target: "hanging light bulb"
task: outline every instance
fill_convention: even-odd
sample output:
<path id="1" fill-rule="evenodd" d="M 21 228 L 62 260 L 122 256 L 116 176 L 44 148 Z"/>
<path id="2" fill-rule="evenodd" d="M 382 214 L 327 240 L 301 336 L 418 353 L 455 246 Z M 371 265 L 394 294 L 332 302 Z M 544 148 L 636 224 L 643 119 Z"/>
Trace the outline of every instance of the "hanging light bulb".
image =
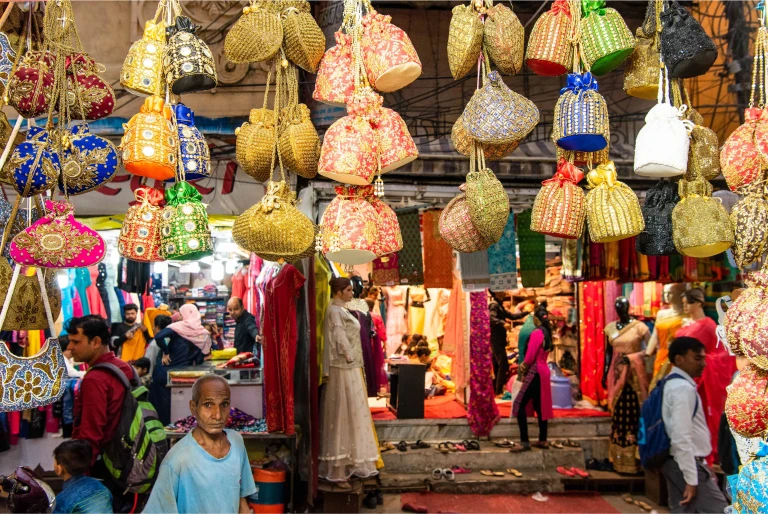
<path id="1" fill-rule="evenodd" d="M 211 270 L 211 279 L 214 281 L 219 281 L 223 280 L 225 271 L 223 263 L 220 261 L 216 261 L 211 264 L 210 272 Z"/>

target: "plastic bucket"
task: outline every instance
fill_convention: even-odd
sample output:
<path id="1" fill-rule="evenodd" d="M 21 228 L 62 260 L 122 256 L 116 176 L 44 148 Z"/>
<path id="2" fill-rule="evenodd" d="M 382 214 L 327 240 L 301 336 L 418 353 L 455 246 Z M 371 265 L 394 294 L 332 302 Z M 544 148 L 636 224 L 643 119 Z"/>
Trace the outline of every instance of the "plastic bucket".
<path id="1" fill-rule="evenodd" d="M 572 403 L 570 379 L 566 377 L 551 376 L 551 386 L 552 392 L 553 408 L 568 409 L 572 408 Z"/>
<path id="2" fill-rule="evenodd" d="M 256 488 L 256 492 L 248 498 L 248 504 L 255 513 L 284 513 L 284 507 L 286 472 L 279 470 L 272 470 L 257 468 L 252 468 Z"/>

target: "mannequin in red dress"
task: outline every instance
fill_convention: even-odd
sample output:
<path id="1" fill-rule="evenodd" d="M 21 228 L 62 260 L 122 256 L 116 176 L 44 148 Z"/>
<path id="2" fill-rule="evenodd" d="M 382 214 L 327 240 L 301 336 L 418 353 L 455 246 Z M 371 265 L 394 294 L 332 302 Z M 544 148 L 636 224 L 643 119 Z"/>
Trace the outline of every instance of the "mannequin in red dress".
<path id="1" fill-rule="evenodd" d="M 716 332 L 717 325 L 715 321 L 705 315 L 703 307 L 705 301 L 704 292 L 698 288 L 694 288 L 683 293 L 683 310 L 688 319 L 684 321 L 683 326 L 677 330 L 675 337 L 694 337 L 703 343 L 706 348 L 706 366 L 701 378 L 697 380 L 699 393 L 707 422 L 710 431 L 713 453 L 709 460 L 717 462 L 718 434 L 720 419 L 723 412 L 727 395 L 726 387 L 730 384 L 732 378 L 737 369 L 735 357 L 730 356 L 724 345 L 718 343 Z"/>

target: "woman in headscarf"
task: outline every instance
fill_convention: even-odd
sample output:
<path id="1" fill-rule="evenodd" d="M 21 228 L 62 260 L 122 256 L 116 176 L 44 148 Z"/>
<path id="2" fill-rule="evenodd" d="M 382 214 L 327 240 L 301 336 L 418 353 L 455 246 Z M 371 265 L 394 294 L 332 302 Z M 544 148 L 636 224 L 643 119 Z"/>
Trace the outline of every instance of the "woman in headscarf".
<path id="1" fill-rule="evenodd" d="M 553 418 L 552 398 L 550 382 L 550 373 L 547 363 L 548 354 L 552 349 L 552 332 L 548 316 L 546 301 L 542 302 L 534 311 L 534 321 L 536 328 L 531 334 L 525 356 L 518 375 L 522 379 L 523 384 L 514 402 L 512 415 L 517 418 L 521 437 L 521 445 L 513 447 L 510 452 L 527 451 L 532 448 L 528 438 L 527 409 L 529 402 L 533 402 L 533 409 L 538 416 L 539 434 L 538 442 L 532 445 L 544 449 L 549 447 L 547 440 L 547 430 L 548 420 Z"/>
<path id="2" fill-rule="evenodd" d="M 167 372 L 176 369 L 201 364 L 206 356 L 210 354 L 211 346 L 211 339 L 207 330 L 203 327 L 199 311 L 194 304 L 185 304 L 178 310 L 181 320 L 173 323 L 156 333 L 154 338 L 160 350 L 156 358 L 150 389 L 150 401 L 156 409 L 160 420 L 165 426 L 171 422 L 170 415 L 171 394 L 167 386 Z"/>

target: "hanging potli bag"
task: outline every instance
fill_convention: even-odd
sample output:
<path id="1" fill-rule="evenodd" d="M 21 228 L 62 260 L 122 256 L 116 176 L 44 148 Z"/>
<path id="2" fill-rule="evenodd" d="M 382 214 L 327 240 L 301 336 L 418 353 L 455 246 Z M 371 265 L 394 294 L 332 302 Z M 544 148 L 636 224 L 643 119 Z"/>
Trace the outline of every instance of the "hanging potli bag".
<path id="1" fill-rule="evenodd" d="M 162 97 L 153 96 L 146 98 L 139 112 L 130 119 L 127 125 L 124 125 L 125 132 L 120 146 L 124 167 L 129 173 L 159 180 L 167 180 L 174 177 L 177 168 L 178 136 L 171 122 L 172 114 L 170 105 L 166 105 Z"/>
<path id="2" fill-rule="evenodd" d="M 205 42 L 195 34 L 198 29 L 187 16 L 177 16 L 174 25 L 166 28 L 168 41 L 164 56 L 164 67 L 166 75 L 166 81 L 173 94 L 178 95 L 208 90 L 217 87 L 217 76 L 213 55 Z"/>
<path id="3" fill-rule="evenodd" d="M 583 59 L 593 75 L 601 76 L 615 69 L 634 51 L 635 39 L 620 14 L 614 8 L 605 8 L 605 0 L 588 0 L 582 2 L 583 8 L 580 31 L 581 31 L 580 46 Z"/>
<path id="4" fill-rule="evenodd" d="M 768 201 L 766 201 L 764 183 L 760 182 L 746 187 L 746 196 L 733 207 L 730 214 L 730 221 L 734 231 L 734 241 L 732 252 L 735 263 L 739 268 L 743 268 L 757 261 L 765 252 L 768 247 Z"/>
<path id="5" fill-rule="evenodd" d="M 377 256 L 376 250 L 380 250 L 377 240 L 378 229 L 377 224 L 378 215 L 371 203 L 366 200 L 367 187 L 345 186 L 336 186 L 336 197 L 329 205 L 325 211 L 321 220 L 322 234 L 322 253 L 331 261 L 348 265 L 364 264 L 373 261 Z"/>
<path id="6" fill-rule="evenodd" d="M 768 434 L 768 371 L 763 370 L 751 364 L 747 364 L 729 386 L 725 407 L 725 412 L 731 429 L 744 437 L 763 437 Z"/>
<path id="7" fill-rule="evenodd" d="M 208 145 L 204 137 L 195 125 L 194 112 L 188 107 L 180 103 L 173 105 L 173 111 L 176 123 L 180 154 L 178 171 L 182 180 L 190 181 L 210 177 L 211 175 L 210 153 Z"/>
<path id="8" fill-rule="evenodd" d="M 484 239 L 492 244 L 498 242 L 502 235 L 508 219 L 510 206 L 507 194 L 503 186 L 490 169 L 486 168 L 482 150 L 476 147 L 475 163 L 471 163 L 471 169 L 466 178 L 466 199 L 469 209 L 470 217 L 474 226 Z"/>
<path id="9" fill-rule="evenodd" d="M 590 239 L 596 243 L 603 243 L 617 241 L 638 235 L 644 230 L 644 222 L 637 195 L 625 184 L 617 180 L 616 168 L 612 160 L 600 165 L 587 174 L 588 187 L 592 189 L 586 194 L 586 208 Z"/>
<path id="10" fill-rule="evenodd" d="M 539 111 L 535 104 L 525 97 L 514 92 L 507 87 L 497 71 L 492 71 L 488 76 L 488 82 L 480 89 L 475 92 L 462 113 L 463 125 L 474 139 L 483 144 L 503 144 L 522 140 L 534 129 L 539 120 Z"/>
<path id="11" fill-rule="evenodd" d="M 375 127 L 378 143 L 381 173 L 386 173 L 406 165 L 418 158 L 418 151 L 415 143 L 403 119 L 396 111 L 384 107 L 380 107 L 376 116 Z"/>
<path id="12" fill-rule="evenodd" d="M 244 172 L 259 182 L 264 182 L 270 178 L 274 163 L 273 158 L 277 142 L 277 123 L 275 111 L 266 107 L 269 95 L 269 89 L 272 78 L 271 64 L 267 77 L 262 109 L 250 109 L 249 120 L 235 130 L 236 138 L 236 158 Z"/>
<path id="13" fill-rule="evenodd" d="M 61 173 L 59 180 L 59 189 L 68 196 L 80 195 L 94 190 L 110 182 L 116 173 L 118 164 L 118 156 L 116 148 L 109 140 L 91 133 L 88 124 L 83 123 L 73 126 L 62 140 L 62 151 L 60 155 Z"/>
<path id="14" fill-rule="evenodd" d="M 453 8 L 449 29 L 447 47 L 449 67 L 453 78 L 457 80 L 467 75 L 476 65 L 482 50 L 484 34 L 483 22 L 480 17 L 480 13 L 474 10 L 474 0 L 468 5 L 458 5 Z"/>
<path id="15" fill-rule="evenodd" d="M 483 33 L 483 46 L 491 60 L 503 74 L 515 75 L 522 70 L 524 51 L 524 29 L 518 18 L 511 9 L 500 3 L 487 10 Z"/>
<path id="16" fill-rule="evenodd" d="M 66 72 L 68 87 L 67 101 L 69 109 L 73 116 L 85 120 L 97 120 L 107 117 L 113 112 L 116 100 L 112 87 L 98 74 L 104 71 L 104 66 L 98 65 L 84 53 L 79 53 L 70 56 L 66 66 Z"/>
<path id="17" fill-rule="evenodd" d="M 738 297 L 727 311 L 724 324 L 728 346 L 735 355 L 747 357 L 752 364 L 764 370 L 768 370 L 768 320 L 768 277 L 764 265 L 762 270 L 745 274 L 744 281 L 747 288 Z"/>
<path id="18" fill-rule="evenodd" d="M 422 71 L 422 64 L 409 37 L 402 29 L 391 23 L 391 16 L 379 14 L 370 6 L 370 0 L 364 0 L 368 12 L 361 20 L 363 30 L 361 44 L 363 62 L 368 79 L 373 87 L 382 92 L 391 92 L 396 91 L 410 84 L 420 76 Z"/>
<path id="19" fill-rule="evenodd" d="M 29 51 L 21 57 L 16 70 L 11 76 L 6 87 L 7 104 L 13 107 L 18 112 L 26 118 L 34 118 L 49 111 L 49 102 L 52 96 L 55 79 L 53 74 L 54 58 L 49 52 Z"/>
<path id="20" fill-rule="evenodd" d="M 313 99 L 327 104 L 341 106 L 349 102 L 354 92 L 354 84 L 352 50 L 352 36 L 338 30 L 335 34 L 336 45 L 326 51 L 320 63 L 316 78 Z"/>
<path id="21" fill-rule="evenodd" d="M 568 0 L 555 0 L 551 9 L 543 14 L 536 22 L 529 37 L 525 60 L 526 64 L 535 74 L 543 76 L 558 76 L 567 73 L 571 68 L 573 61 L 573 52 L 572 35 L 574 24 L 578 24 L 578 19 L 573 19 Z M 578 12 L 573 16 L 578 17 Z"/>
<path id="22" fill-rule="evenodd" d="M 645 202 L 642 208 L 642 213 L 645 225 L 645 229 L 636 237 L 636 251 L 644 255 L 659 256 L 672 255 L 676 253 L 673 237 L 672 222 L 672 212 L 680 200 L 677 185 L 668 179 L 662 179 L 647 191 Z"/>
<path id="23" fill-rule="evenodd" d="M 165 23 L 158 19 L 157 13 L 155 19 L 146 21 L 142 38 L 133 43 L 125 59 L 120 76 L 120 83 L 127 91 L 140 96 L 158 96 L 164 94 L 165 76 L 163 72 L 163 59 L 165 48 Z M 158 6 L 158 14 L 161 10 L 162 1 Z"/>
<path id="24" fill-rule="evenodd" d="M 28 217 L 26 209 L 16 207 L 16 212 L 14 212 L 14 206 L 0 195 L 0 224 L 2 236 L 6 243 L 0 249 L 3 257 L 10 258 L 10 251 L 9 246 L 10 242 L 15 236 L 29 225 L 28 221 Z M 39 210 L 33 209 L 32 221 L 39 219 Z"/>
<path id="25" fill-rule="evenodd" d="M 249 5 L 243 8 L 243 14 L 227 33 L 224 43 L 224 56 L 233 63 L 245 63 L 266 61 L 274 57 L 279 50 L 284 38 L 283 28 L 279 14 L 272 2 L 265 0 L 250 0 Z"/>
<path id="26" fill-rule="evenodd" d="M 469 205 L 466 199 L 466 184 L 459 187 L 461 193 L 450 201 L 440 215 L 438 226 L 440 235 L 450 247 L 459 252 L 470 253 L 485 250 L 494 243 L 484 238 L 474 225 L 471 218 Z"/>
<path id="27" fill-rule="evenodd" d="M 236 218 L 232 231 L 234 241 L 241 247 L 269 261 L 277 261 L 282 258 L 290 263 L 302 259 L 309 247 L 313 253 L 316 230 L 314 223 L 296 207 L 297 203 L 296 195 L 285 181 L 270 181 L 267 187 L 267 192 L 261 201 Z"/>
<path id="28" fill-rule="evenodd" d="M 764 505 L 768 505 L 768 484 L 764 478 L 768 472 L 768 442 L 764 441 L 765 436 L 758 438 L 743 438 L 743 443 L 739 434 L 734 434 L 734 439 L 740 455 L 742 446 L 746 447 L 745 453 L 750 456 L 740 467 L 737 475 L 728 476 L 728 483 L 733 503 L 733 511 L 742 514 L 762 514 Z"/>
<path id="29" fill-rule="evenodd" d="M 126 213 L 118 241 L 118 251 L 121 256 L 134 261 L 143 262 L 159 262 L 163 260 L 161 251 L 162 247 L 161 233 L 162 211 L 161 204 L 165 198 L 162 191 L 146 186 L 141 186 L 134 191 L 134 195 L 138 204 L 131 206 Z"/>
<path id="30" fill-rule="evenodd" d="M 451 138 L 454 148 L 458 152 L 468 157 L 472 154 L 475 144 L 479 144 L 485 155 L 485 159 L 488 161 L 500 160 L 510 154 L 519 147 L 520 141 L 514 141 L 502 144 L 485 144 L 479 143 L 469 134 L 464 125 L 462 117 L 459 116 L 452 127 Z"/>
<path id="31" fill-rule="evenodd" d="M 84 268 L 98 264 L 104 258 L 106 250 L 104 241 L 96 231 L 75 220 L 73 206 L 65 202 L 49 201 L 45 202 L 46 214 L 28 228 L 16 235 L 10 245 L 10 255 L 17 264 L 47 268 L 65 269 L 72 268 Z"/>
<path id="32" fill-rule="evenodd" d="M 609 118 L 607 106 L 604 98 L 598 92 L 598 84 L 589 71 L 583 74 L 572 73 L 568 75 L 566 87 L 560 90 L 561 95 L 555 107 L 552 138 L 556 145 L 563 149 L 572 151 L 595 152 L 606 148 L 610 139 Z"/>
<path id="33" fill-rule="evenodd" d="M 712 198 L 712 185 L 701 177 L 696 177 L 692 180 L 684 179 L 678 183 L 681 200 L 674 209 L 672 214 L 673 236 L 675 246 L 681 254 L 690 257 L 702 258 L 714 256 L 730 248 L 734 241 L 734 234 L 728 214 L 719 199 Z"/>
<path id="34" fill-rule="evenodd" d="M 44 301 L 41 295 L 46 294 L 53 315 L 58 317 L 61 312 L 61 292 L 56 279 L 56 272 L 52 270 L 41 270 L 45 281 L 45 294 L 41 289 L 38 277 L 36 272 L 30 276 L 25 273 L 20 272 L 15 286 L 12 290 L 8 312 L 2 325 L 3 331 L 44 330 L 48 328 L 45 310 L 40 308 Z M 0 259 L 0 301 L 5 302 L 7 292 L 11 291 L 10 287 L 12 282 L 16 266 L 12 267 L 6 259 Z"/>
<path id="35" fill-rule="evenodd" d="M 710 68 L 717 58 L 717 50 L 716 45 L 697 20 L 683 7 L 676 0 L 672 0 L 671 4 L 660 15 L 662 25 L 661 38 L 661 52 L 663 60 L 672 78 L 690 78 L 704 75 Z"/>
<path id="36" fill-rule="evenodd" d="M 377 235 L 373 250 L 377 257 L 381 257 L 387 255 L 400 251 L 403 247 L 403 241 L 398 219 L 396 214 L 392 208 L 379 198 L 376 194 L 374 186 L 359 186 L 358 189 L 375 210 L 377 214 L 376 223 L 377 231 Z"/>
<path id="37" fill-rule="evenodd" d="M 312 15 L 309 2 L 302 0 L 286 8 L 280 13 L 283 27 L 284 41 L 283 47 L 287 58 L 299 67 L 311 73 L 316 73 L 325 49 L 325 36 Z"/>
<path id="38" fill-rule="evenodd" d="M 713 180 L 720 175 L 720 165 L 719 146 L 717 134 L 709 128 L 703 125 L 703 118 L 696 110 L 691 108 L 686 89 L 685 94 L 688 108 L 684 116 L 694 124 L 691 131 L 691 135 L 688 164 L 688 171 L 694 175 L 701 176 L 707 180 Z"/>
<path id="39" fill-rule="evenodd" d="M 320 150 L 320 141 L 316 130 L 311 121 L 309 108 L 304 104 L 298 104 L 298 85 L 297 70 L 290 66 L 286 73 L 281 74 L 286 80 L 286 87 L 288 91 L 288 105 L 281 110 L 278 144 L 283 165 L 289 170 L 304 178 L 311 179 L 316 176 Z"/>
<path id="40" fill-rule="evenodd" d="M 162 212 L 161 233 L 162 255 L 165 260 L 197 260 L 210 254 L 214 251 L 212 238 L 205 206 L 202 202 L 202 194 L 192 185 L 184 181 L 180 181 L 165 191 L 166 205 Z"/>
<path id="41" fill-rule="evenodd" d="M 34 126 L 30 126 L 27 133 L 26 140 L 15 148 L 5 165 L 4 172 L 13 178 L 14 189 L 21 195 L 28 198 L 52 189 L 57 183 L 61 170 L 59 155 L 53 147 L 48 130 Z"/>
<path id="42" fill-rule="evenodd" d="M 663 178 L 683 175 L 687 172 L 690 141 L 690 133 L 693 128 L 693 123 L 682 118 L 687 106 L 683 105 L 677 108 L 672 104 L 669 92 L 668 82 L 664 77 L 664 73 L 660 73 L 658 104 L 649 111 L 645 118 L 646 124 L 636 135 L 634 169 L 635 173 L 642 176 Z"/>
<path id="43" fill-rule="evenodd" d="M 627 62 L 624 73 L 624 91 L 630 96 L 647 100 L 653 100 L 657 98 L 658 92 L 660 65 L 660 45 L 659 34 L 661 26 L 659 19 L 662 4 L 661 0 L 649 0 L 645 18 L 642 26 L 636 30 L 636 42 L 634 50 Z"/>
<path id="44" fill-rule="evenodd" d="M 720 152 L 720 159 L 721 169 L 727 184 L 731 190 L 735 191 L 751 184 L 762 177 L 765 166 L 755 143 L 755 132 L 758 124 L 763 122 L 762 117 L 766 115 L 764 109 L 757 107 L 750 107 L 745 110 L 745 122 L 734 130 L 724 143 Z"/>
<path id="45" fill-rule="evenodd" d="M 554 177 L 542 182 L 542 186 L 535 199 L 531 216 L 530 230 L 559 238 L 576 239 L 582 236 L 586 217 L 586 209 L 585 194 L 578 184 L 584 177 L 582 170 L 562 158 L 558 163 L 557 171 Z"/>

